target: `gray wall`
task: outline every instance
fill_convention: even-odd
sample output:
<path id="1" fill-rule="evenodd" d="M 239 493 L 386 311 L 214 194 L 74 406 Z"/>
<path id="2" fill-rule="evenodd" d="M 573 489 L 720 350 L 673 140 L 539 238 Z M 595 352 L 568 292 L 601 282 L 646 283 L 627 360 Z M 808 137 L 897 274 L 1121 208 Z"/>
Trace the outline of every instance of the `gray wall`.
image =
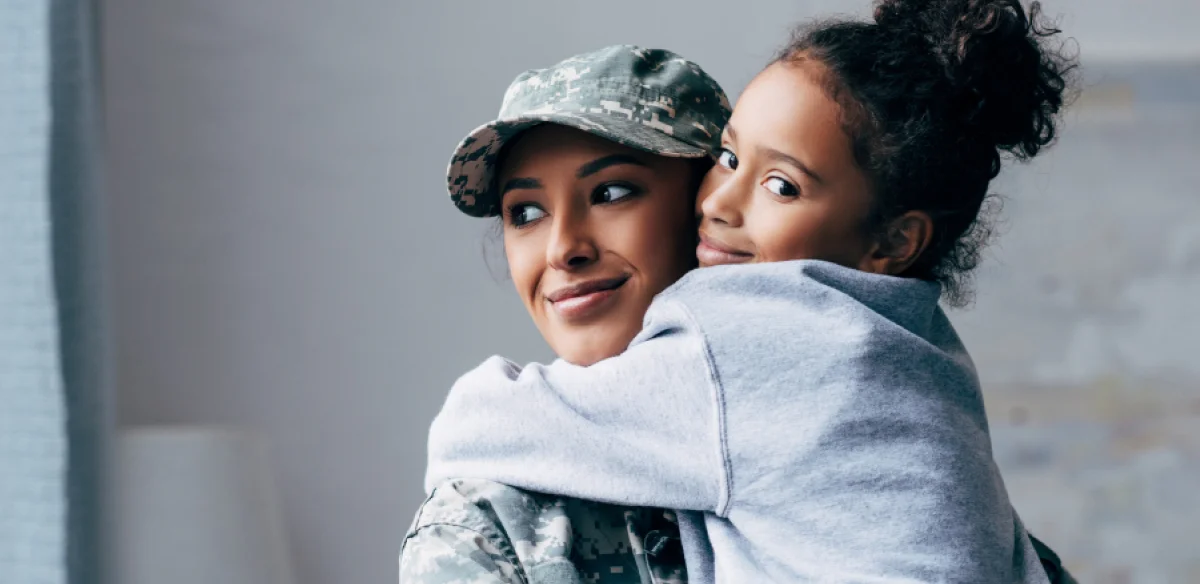
<path id="1" fill-rule="evenodd" d="M 122 423 L 221 423 L 253 428 L 271 439 L 301 584 L 394 581 L 397 547 L 419 501 L 426 428 L 452 379 L 493 352 L 524 360 L 549 356 L 506 281 L 492 276 L 484 260 L 485 224 L 460 216 L 446 200 L 443 170 L 455 141 L 494 114 L 506 83 L 521 70 L 618 41 L 671 48 L 699 61 L 735 95 L 784 38 L 789 23 L 809 15 L 861 9 L 866 1 L 757 1 L 750 12 L 728 2 L 610 0 L 588 11 L 583 3 L 534 0 L 499 2 L 109 0 L 104 3 L 104 60 L 112 264 L 119 408 Z M 1188 555 L 1155 545 L 1182 516 L 1154 515 L 1164 498 L 1199 507 L 1184 491 L 1128 495 L 1135 472 L 1167 486 L 1192 484 L 1200 437 L 1183 428 L 1196 412 L 1198 309 L 1180 300 L 1200 293 L 1200 211 L 1195 194 L 1200 128 L 1194 113 L 1148 121 L 1117 98 L 1110 121 L 1078 121 L 1080 139 L 1066 138 L 1059 152 L 1005 180 L 1007 230 L 982 274 L 978 307 L 955 315 L 988 383 L 999 457 L 1021 511 L 1080 571 L 1098 581 L 1120 578 L 1125 568 L 1156 582 L 1154 569 L 1172 577 L 1200 568 Z M 1158 0 L 1131 17 L 1124 0 L 1050 1 L 1092 61 L 1200 57 L 1200 36 L 1183 27 L 1200 19 L 1195 0 Z"/>

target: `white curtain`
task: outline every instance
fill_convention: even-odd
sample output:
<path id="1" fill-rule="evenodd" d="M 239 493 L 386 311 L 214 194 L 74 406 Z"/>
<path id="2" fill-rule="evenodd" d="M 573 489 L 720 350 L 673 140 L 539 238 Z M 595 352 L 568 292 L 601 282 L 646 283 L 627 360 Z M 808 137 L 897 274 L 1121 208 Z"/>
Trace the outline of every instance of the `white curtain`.
<path id="1" fill-rule="evenodd" d="M 94 583 L 105 573 L 98 532 L 103 495 L 101 476 L 107 421 L 103 400 L 106 376 L 102 349 L 101 282 L 96 267 L 101 248 L 97 230 L 94 147 L 93 5 L 76 0 L 4 0 L 0 2 L 0 582 L 7 584 Z"/>

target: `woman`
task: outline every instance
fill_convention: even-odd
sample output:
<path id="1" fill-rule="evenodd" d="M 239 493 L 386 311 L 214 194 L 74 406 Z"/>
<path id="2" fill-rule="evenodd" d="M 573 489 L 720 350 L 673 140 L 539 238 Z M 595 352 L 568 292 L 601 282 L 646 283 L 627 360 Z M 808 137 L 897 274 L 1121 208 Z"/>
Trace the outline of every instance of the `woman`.
<path id="1" fill-rule="evenodd" d="M 583 366 L 617 354 L 631 342 L 653 297 L 695 266 L 693 200 L 729 115 L 729 104 L 719 85 L 694 64 L 666 51 L 617 46 L 571 58 L 550 68 L 521 74 L 508 90 L 499 120 L 475 130 L 459 147 L 451 163 L 451 194 L 456 205 L 468 215 L 500 217 L 512 281 L 541 333 L 558 356 Z M 416 518 L 401 550 L 400 581 L 404 583 L 461 582 L 685 582 L 686 578 L 674 513 L 659 509 L 623 507 L 529 493 L 489 481 L 455 480 L 435 488 Z"/>
<path id="2" fill-rule="evenodd" d="M 1012 509 L 993 459 L 977 376 L 938 300 L 960 301 L 980 246 L 975 224 L 989 184 L 1000 170 L 1001 152 L 1028 159 L 1052 141 L 1071 64 L 1041 42 L 1058 31 L 1040 26 L 1035 2 L 1028 16 L 1016 0 L 893 0 L 879 3 L 874 22 L 832 22 L 807 29 L 747 88 L 724 134 L 719 162 L 701 187 L 699 256 L 702 266 L 654 300 L 642 331 L 623 354 L 585 368 L 562 362 L 521 368 L 495 357 L 458 381 L 431 432 L 429 487 L 452 477 L 471 476 L 556 494 L 704 512 L 702 524 L 681 515 L 690 577 L 734 581 L 1047 581 L 1035 544 Z"/>

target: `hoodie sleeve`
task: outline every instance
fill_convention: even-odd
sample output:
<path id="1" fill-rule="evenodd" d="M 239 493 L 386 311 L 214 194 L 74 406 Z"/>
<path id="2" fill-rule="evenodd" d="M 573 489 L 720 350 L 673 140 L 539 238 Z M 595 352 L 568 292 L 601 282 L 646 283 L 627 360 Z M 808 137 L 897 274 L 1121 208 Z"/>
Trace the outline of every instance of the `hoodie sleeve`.
<path id="1" fill-rule="evenodd" d="M 531 364 L 523 369 L 499 357 L 492 357 L 457 381 L 430 430 L 426 491 L 446 480 L 461 478 L 485 479 L 533 491 L 613 503 L 722 513 L 728 501 L 728 467 L 725 453 L 720 390 L 703 336 L 683 304 L 661 299 L 652 304 L 643 329 L 623 354 L 583 368 L 560 360 L 548 365 Z"/>

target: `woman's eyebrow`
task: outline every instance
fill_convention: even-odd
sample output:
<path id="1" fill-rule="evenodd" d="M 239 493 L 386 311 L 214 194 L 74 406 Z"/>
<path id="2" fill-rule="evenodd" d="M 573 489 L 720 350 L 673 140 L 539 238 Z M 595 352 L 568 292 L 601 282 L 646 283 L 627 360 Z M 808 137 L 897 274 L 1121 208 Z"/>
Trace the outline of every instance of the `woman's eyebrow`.
<path id="1" fill-rule="evenodd" d="M 577 171 L 576 176 L 579 180 L 585 178 L 611 166 L 626 164 L 648 167 L 647 163 L 635 156 L 628 154 L 612 154 L 614 155 L 605 156 L 581 165 Z"/>
<path id="2" fill-rule="evenodd" d="M 500 194 L 503 195 L 511 190 L 520 189 L 537 189 L 542 188 L 542 184 L 538 179 L 519 177 L 511 179 L 504 184 Z"/>

